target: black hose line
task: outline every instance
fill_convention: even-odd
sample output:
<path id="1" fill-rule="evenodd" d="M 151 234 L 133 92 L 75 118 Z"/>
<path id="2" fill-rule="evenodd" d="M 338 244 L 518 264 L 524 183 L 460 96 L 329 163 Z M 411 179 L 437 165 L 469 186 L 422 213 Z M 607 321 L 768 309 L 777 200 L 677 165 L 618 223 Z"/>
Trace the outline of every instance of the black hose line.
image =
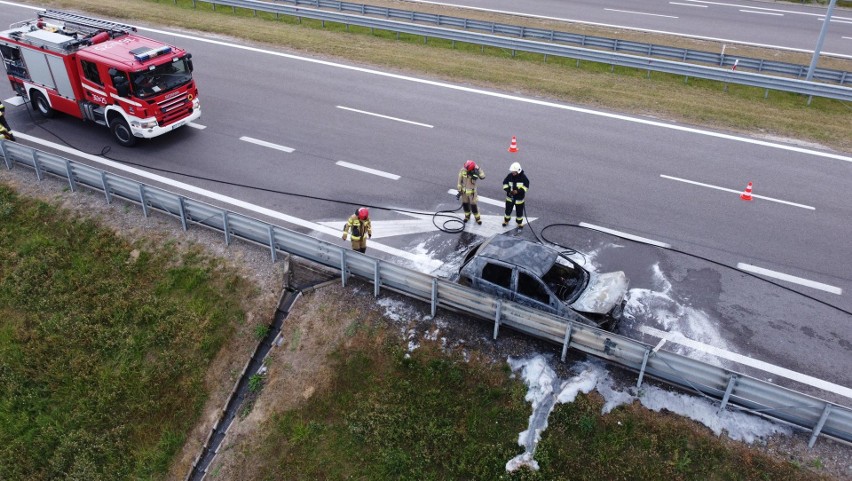
<path id="1" fill-rule="evenodd" d="M 442 210 L 434 212 L 426 212 L 359 203 L 346 200 L 334 199 L 290 192 L 249 185 L 174 171 L 122 160 L 106 155 L 111 151 L 111 146 L 106 146 L 97 154 L 90 153 L 78 148 L 66 141 L 60 136 L 48 130 L 35 121 L 28 102 L 25 102 L 27 106 L 27 111 L 33 123 L 52 135 L 67 146 L 91 155 L 99 156 L 122 164 L 140 167 L 146 169 L 237 187 L 295 197 L 352 206 L 361 206 L 381 210 L 394 211 L 419 215 L 431 215 L 433 224 L 442 232 L 454 234 L 464 232 L 465 223 L 461 217 L 451 214 L 459 211 L 463 206 L 450 210 Z M 747 275 L 848 315 L 852 316 L 850 311 L 755 274 L 708 258 L 669 247 L 653 246 L 657 248 L 691 257 Z M 566 223 L 555 223 L 544 226 L 538 234 L 530 227 L 529 229 L 537 241 L 542 244 L 546 243 L 557 246 L 564 255 L 580 254 L 586 257 L 583 253 L 548 239 L 544 234 L 548 229 L 555 227 L 563 227 L 580 228 L 601 233 L 594 229 L 576 224 Z M 605 234 L 643 245 L 651 246 L 643 242 L 609 233 Z M 524 208 L 524 214 L 525 222 L 529 228 L 528 209 Z M 439 226 L 437 218 L 448 218 Z M 448 227 L 454 224 L 460 224 L 460 227 Z"/>

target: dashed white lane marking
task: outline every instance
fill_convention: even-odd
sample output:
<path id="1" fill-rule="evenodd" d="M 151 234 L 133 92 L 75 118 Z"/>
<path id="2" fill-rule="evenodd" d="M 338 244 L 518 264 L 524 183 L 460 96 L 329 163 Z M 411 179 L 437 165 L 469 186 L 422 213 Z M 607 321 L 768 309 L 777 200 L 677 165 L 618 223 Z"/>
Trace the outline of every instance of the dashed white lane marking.
<path id="1" fill-rule="evenodd" d="M 773 15 L 777 17 L 783 17 L 784 15 L 783 13 L 767 12 L 759 12 L 755 10 L 740 10 L 740 12 L 745 13 L 753 13 L 759 15 Z"/>
<path id="2" fill-rule="evenodd" d="M 669 342 L 675 343 L 725 359 L 754 368 L 804 384 L 847 397 L 852 399 L 852 389 L 811 376 L 797 372 L 759 360 L 689 339 L 679 332 L 666 332 L 647 326 L 640 326 L 639 331 L 652 336 L 665 339 Z"/>
<path id="3" fill-rule="evenodd" d="M 740 194 L 744 191 L 741 190 L 736 190 L 690 180 L 666 175 L 659 175 L 663 178 L 677 181 L 699 186 L 732 193 Z M 774 198 L 753 194 L 751 197 L 783 204 L 806 209 L 811 210 L 815 210 L 815 207 L 782 200 Z"/>
<path id="4" fill-rule="evenodd" d="M 750 10 L 740 9 L 739 11 L 743 13 L 747 13 L 763 15 L 780 16 L 784 16 L 784 14 L 780 13 L 761 11 Z"/>
<path id="5" fill-rule="evenodd" d="M 431 125 L 417 122 L 375 113 L 356 109 L 342 106 L 336 106 L 337 108 L 363 114 L 391 120 L 404 123 L 420 126 L 428 128 L 432 128 L 435 126 Z"/>
<path id="6" fill-rule="evenodd" d="M 606 228 L 583 222 L 579 223 L 579 226 L 611 234 L 643 243 L 657 246 L 665 248 L 671 248 L 670 244 L 641 237 L 626 233 L 611 229 Z"/>
<path id="7" fill-rule="evenodd" d="M 478 202 L 492 205 L 500 207 L 505 207 L 505 201 L 500 201 L 480 196 L 478 196 Z M 448 193 L 454 196 L 459 192 L 455 189 L 448 189 Z"/>
<path id="8" fill-rule="evenodd" d="M 323 225 L 240 200 L 143 170 L 79 151 L 70 147 L 22 133 L 16 135 L 25 140 L 86 159 L 90 162 L 107 166 L 116 171 L 120 171 L 199 195 L 215 200 L 222 203 L 285 222 L 294 225 L 311 229 L 313 237 L 320 233 L 339 239 L 341 234 L 339 229 L 330 228 Z M 434 259 L 429 259 L 424 262 L 424 256 L 415 254 L 376 242 L 372 242 L 369 248 L 377 250 L 410 262 L 421 272 L 431 272 L 440 267 L 443 263 Z"/>
<path id="9" fill-rule="evenodd" d="M 842 295 L 842 289 L 837 287 L 807 279 L 794 276 L 743 263 L 738 263 L 737 266 L 738 269 L 773 278 L 813 288 L 838 295 Z"/>
<path id="10" fill-rule="evenodd" d="M 700 5 L 687 3 L 673 2 L 669 2 L 669 4 L 674 5 L 685 6 L 703 8 L 710 8 L 706 5 Z"/>
<path id="11" fill-rule="evenodd" d="M 398 175 L 389 173 L 375 169 L 370 168 L 347 162 L 341 161 L 337 161 L 336 165 L 347 168 L 367 173 L 394 180 L 397 180 L 401 177 Z"/>
<path id="12" fill-rule="evenodd" d="M 838 154 L 813 150 L 800 147 L 722 133 L 634 117 L 556 103 L 543 100 L 523 97 L 419 78 L 316 59 L 242 45 L 163 30 L 137 27 L 141 31 L 150 32 L 241 50 L 353 71 L 448 89 L 557 109 L 620 120 L 633 123 L 668 129 L 777 149 L 848 162 L 852 162 L 852 157 Z M 756 46 L 767 46 L 761 44 L 747 43 L 709 37 L 689 36 L 693 38 L 700 38 Z M 824 55 L 847 58 L 852 58 L 852 56 L 823 52 Z M 772 46 L 781 50 L 812 52 L 808 50 L 794 49 Z M 676 34 L 682 36 L 681 34 L 642 29 L 643 32 Z M 578 23 L 595 24 L 590 22 L 574 21 Z M 610 25 L 619 28 L 626 28 L 622 26 Z M 31 7 L 36 11 L 41 8 Z M 432 2 L 425 2 L 421 3 L 442 3 Z"/>
<path id="13" fill-rule="evenodd" d="M 843 36 L 842 39 L 852 40 L 852 37 L 849 37 Z"/>
<path id="14" fill-rule="evenodd" d="M 289 153 L 295 152 L 295 149 L 265 141 L 246 136 L 242 136 L 239 140 L 265 147 Z"/>
<path id="15" fill-rule="evenodd" d="M 633 11 L 613 9 L 608 8 L 604 8 L 605 11 L 609 11 L 613 12 L 624 13 L 651 16 L 669 18 L 676 19 L 680 17 L 667 15 L 658 14 L 654 14 L 650 13 Z"/>
<path id="16" fill-rule="evenodd" d="M 188 126 L 199 130 L 203 130 L 207 128 L 205 125 L 198 124 L 194 122 L 189 122 L 191 123 L 187 124 Z"/>
<path id="17" fill-rule="evenodd" d="M 852 21 L 839 20 L 839 19 L 832 18 L 830 22 L 831 23 L 850 24 L 852 24 Z M 822 22 L 824 22 L 825 18 L 824 17 L 820 19 L 818 19 Z"/>

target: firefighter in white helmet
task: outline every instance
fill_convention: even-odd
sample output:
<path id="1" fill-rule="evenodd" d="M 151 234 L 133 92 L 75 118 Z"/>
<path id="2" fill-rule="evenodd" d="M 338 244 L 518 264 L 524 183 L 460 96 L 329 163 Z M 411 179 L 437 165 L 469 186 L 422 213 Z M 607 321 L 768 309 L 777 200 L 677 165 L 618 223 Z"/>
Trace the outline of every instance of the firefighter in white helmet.
<path id="1" fill-rule="evenodd" d="M 467 160 L 458 175 L 457 192 L 456 198 L 461 200 L 464 213 L 464 222 L 467 223 L 470 219 L 471 212 L 473 212 L 475 220 L 478 225 L 482 225 L 477 203 L 478 197 L 476 191 L 476 181 L 485 177 L 484 171 L 472 160 Z"/>
<path id="2" fill-rule="evenodd" d="M 369 217 L 369 212 L 367 208 L 362 207 L 357 209 L 344 226 L 342 239 L 347 241 L 347 236 L 351 237 L 351 241 L 352 249 L 365 254 L 367 245 L 367 238 L 370 238 L 372 234 L 371 229 L 371 223 Z"/>
<path id="3" fill-rule="evenodd" d="M 514 161 L 509 168 L 510 172 L 505 178 L 503 182 L 503 189 L 507 194 L 505 205 L 504 220 L 502 224 L 504 227 L 508 225 L 513 208 L 516 210 L 516 222 L 519 229 L 523 228 L 525 194 L 529 191 L 529 180 L 524 173 L 520 163 Z"/>

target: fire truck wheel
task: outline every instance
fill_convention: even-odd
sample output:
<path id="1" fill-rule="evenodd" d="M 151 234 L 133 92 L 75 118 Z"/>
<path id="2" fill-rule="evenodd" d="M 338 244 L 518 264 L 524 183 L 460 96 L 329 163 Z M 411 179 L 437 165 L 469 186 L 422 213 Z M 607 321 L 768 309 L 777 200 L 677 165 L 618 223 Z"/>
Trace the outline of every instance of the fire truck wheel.
<path id="1" fill-rule="evenodd" d="M 50 105 L 44 95 L 37 91 L 32 91 L 31 96 L 31 103 L 34 110 L 38 111 L 41 116 L 45 118 L 53 118 L 56 112 Z"/>
<path id="2" fill-rule="evenodd" d="M 115 140 L 121 145 L 127 147 L 135 146 L 137 139 L 133 134 L 125 120 L 117 117 L 110 125 L 110 129 Z"/>

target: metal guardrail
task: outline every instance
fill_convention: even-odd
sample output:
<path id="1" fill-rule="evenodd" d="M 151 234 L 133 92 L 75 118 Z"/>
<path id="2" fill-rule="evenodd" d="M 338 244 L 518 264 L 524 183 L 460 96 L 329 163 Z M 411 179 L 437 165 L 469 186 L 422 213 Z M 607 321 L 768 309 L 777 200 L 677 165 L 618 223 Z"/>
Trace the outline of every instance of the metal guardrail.
<path id="1" fill-rule="evenodd" d="M 638 42 L 507 24 L 457 17 L 332 0 L 273 0 L 277 2 L 297 5 L 304 5 L 320 8 L 415 22 L 427 23 L 495 34 L 509 35 L 515 37 L 566 43 L 588 48 L 596 48 L 619 52 L 708 64 L 724 68 L 736 65 L 738 69 L 784 75 L 800 79 L 806 77 L 809 66 L 740 56 Z M 817 80 L 836 83 L 841 85 L 852 81 L 852 73 L 840 70 L 816 68 L 812 77 Z"/>
<path id="2" fill-rule="evenodd" d="M 699 65 L 578 47 L 466 31 L 401 22 L 385 19 L 268 3 L 255 0 L 192 0 L 194 5 L 205 3 L 213 5 L 214 11 L 217 5 L 270 13 L 337 23 L 421 36 L 425 39 L 430 37 L 473 44 L 526 52 L 561 57 L 631 68 L 648 71 L 648 75 L 653 71 L 681 76 L 699 78 L 766 89 L 766 96 L 771 89 L 810 96 L 823 97 L 852 102 L 852 87 L 758 74 L 723 68 Z"/>
<path id="3" fill-rule="evenodd" d="M 39 181 L 50 175 L 65 179 L 73 192 L 83 186 L 102 192 L 108 203 L 117 198 L 140 205 L 146 218 L 154 210 L 180 220 L 184 231 L 191 225 L 203 226 L 222 233 L 227 245 L 237 238 L 268 247 L 273 263 L 279 252 L 286 252 L 341 271 L 341 281 L 345 285 L 348 277 L 354 275 L 373 282 L 375 297 L 385 288 L 430 303 L 433 317 L 439 307 L 494 321 L 493 335 L 496 340 L 500 327 L 505 326 L 562 346 L 562 361 L 570 347 L 638 372 L 637 386 L 641 385 L 644 376 L 648 375 L 720 401 L 720 412 L 729 405 L 813 431 L 808 445 L 812 447 L 820 433 L 852 443 L 852 409 L 726 369 L 714 366 L 673 353 L 653 350 L 649 345 L 578 322 L 574 322 L 487 295 L 473 289 L 365 255 L 347 248 L 110 173 L 17 143 L 0 140 L 0 152 L 8 170 L 16 164 L 33 168 Z"/>

